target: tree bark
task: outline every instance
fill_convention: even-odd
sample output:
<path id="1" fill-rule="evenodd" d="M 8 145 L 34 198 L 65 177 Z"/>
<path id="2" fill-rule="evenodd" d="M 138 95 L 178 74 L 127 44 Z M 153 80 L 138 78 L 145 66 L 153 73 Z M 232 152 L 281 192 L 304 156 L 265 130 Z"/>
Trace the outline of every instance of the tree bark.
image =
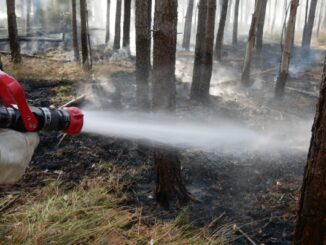
<path id="1" fill-rule="evenodd" d="M 0 57 L 0 70 L 4 71 L 3 70 L 3 64 L 1 58 L 1 54 Z"/>
<path id="2" fill-rule="evenodd" d="M 254 47 L 256 36 L 257 25 L 260 14 L 262 7 L 262 0 L 256 0 L 255 10 L 253 15 L 248 37 L 247 45 L 246 50 L 244 62 L 241 79 L 242 84 L 246 86 L 250 86 L 251 85 L 250 76 L 250 72 L 252 60 L 252 52 Z"/>
<path id="3" fill-rule="evenodd" d="M 266 10 L 267 4 L 267 0 L 262 0 L 262 7 L 258 23 L 257 30 L 257 39 L 256 46 L 257 52 L 260 56 L 262 50 L 263 44 L 264 27 L 265 23 Z"/>
<path id="4" fill-rule="evenodd" d="M 10 42 L 11 56 L 12 61 L 15 63 L 21 63 L 21 60 L 20 47 L 18 35 L 16 18 L 15 9 L 15 0 L 6 0 L 7 6 L 7 10 L 8 30 L 8 34 Z"/>
<path id="5" fill-rule="evenodd" d="M 208 8 L 207 9 L 208 4 L 208 0 L 200 0 L 198 8 L 198 20 L 195 51 L 194 62 L 193 75 L 191 89 L 191 99 L 196 101 L 207 100 L 207 94 L 205 97 L 205 90 L 202 86 L 202 76 L 204 61 L 205 53 L 204 55 L 205 47 L 206 27 L 206 23 Z"/>
<path id="6" fill-rule="evenodd" d="M 83 68 L 86 70 L 90 70 L 91 66 L 90 65 L 88 47 L 88 36 L 87 17 L 88 13 L 87 9 L 87 5 L 86 0 L 80 0 L 80 7 L 81 27 L 81 40 L 82 56 L 82 60 Z"/>
<path id="7" fill-rule="evenodd" d="M 107 45 L 110 39 L 110 12 L 111 0 L 107 0 L 107 8 L 106 23 L 106 33 L 105 42 Z"/>
<path id="8" fill-rule="evenodd" d="M 125 0 L 124 3 L 124 16 L 123 33 L 123 47 L 129 47 L 130 45 L 130 24 L 131 6 L 131 0 Z"/>
<path id="9" fill-rule="evenodd" d="M 232 43 L 233 45 L 237 45 L 238 39 L 238 26 L 239 12 L 239 8 L 240 0 L 236 0 L 235 4 L 234 13 L 234 17 L 233 30 L 233 34 Z"/>
<path id="10" fill-rule="evenodd" d="M 192 26 L 193 12 L 194 4 L 194 0 L 189 0 L 187 10 L 185 21 L 184 34 L 182 47 L 186 50 L 189 51 L 190 47 L 191 34 Z"/>
<path id="11" fill-rule="evenodd" d="M 230 0 L 223 0 L 222 8 L 221 13 L 221 17 L 219 23 L 215 46 L 215 56 L 214 54 L 215 59 L 221 61 L 222 57 L 223 40 L 225 27 L 226 20 L 228 9 L 228 1 Z"/>
<path id="12" fill-rule="evenodd" d="M 312 135 L 307 164 L 305 168 L 303 183 L 301 191 L 301 195 L 293 244 L 303 244 L 307 245 L 318 244 L 325 244 L 326 240 L 326 179 L 326 132 L 325 128 L 326 122 L 326 58 L 325 56 L 324 67 L 324 71 L 320 91 L 320 97 L 317 106 L 315 119 L 312 131 Z"/>
<path id="13" fill-rule="evenodd" d="M 281 98 L 284 96 L 284 92 L 286 80 L 287 79 L 290 60 L 292 47 L 293 45 L 293 40 L 295 29 L 296 18 L 297 12 L 297 8 L 299 4 L 299 0 L 292 0 L 290 12 L 290 15 L 286 29 L 285 43 L 284 44 L 281 63 L 280 72 L 277 81 L 275 89 L 275 96 L 279 98 Z"/>
<path id="14" fill-rule="evenodd" d="M 309 50 L 310 49 L 312 34 L 314 24 L 316 8 L 317 4 L 317 0 L 311 0 L 310 5 L 309 15 L 308 20 L 306 24 L 304 35 L 302 41 L 302 47 L 307 50 Z"/>
<path id="15" fill-rule="evenodd" d="M 136 97 L 138 108 L 145 111 L 150 108 L 149 91 L 149 74 L 151 67 L 151 18 L 152 0 L 136 0 L 135 4 L 136 8 L 136 17 L 135 22 L 136 28 L 136 86 Z"/>
<path id="16" fill-rule="evenodd" d="M 325 15 L 326 10 L 325 5 L 326 7 L 325 2 L 326 1 L 322 1 L 320 8 L 318 21 L 317 28 L 317 38 L 319 38 L 320 30 L 322 21 L 326 14 Z"/>
<path id="17" fill-rule="evenodd" d="M 121 10 L 122 0 L 117 0 L 116 5 L 116 10 L 115 27 L 115 33 L 114 40 L 113 49 L 116 50 L 120 49 L 121 45 Z"/>
<path id="18" fill-rule="evenodd" d="M 176 90 L 175 77 L 175 71 L 177 35 L 177 0 L 156 0 L 155 4 L 154 33 L 153 73 L 153 111 L 175 111 Z M 177 153 L 173 150 L 162 149 L 154 151 L 154 160 L 156 168 L 156 198 L 158 202 L 166 208 L 169 208 L 169 204 L 175 195 L 179 204 L 182 205 L 188 201 L 188 195 L 181 177 L 181 168 Z"/>
<path id="19" fill-rule="evenodd" d="M 75 61 L 79 62 L 80 61 L 79 48 L 78 39 L 77 22 L 76 5 L 76 0 L 72 0 L 72 27 L 73 43 L 74 55 Z"/>

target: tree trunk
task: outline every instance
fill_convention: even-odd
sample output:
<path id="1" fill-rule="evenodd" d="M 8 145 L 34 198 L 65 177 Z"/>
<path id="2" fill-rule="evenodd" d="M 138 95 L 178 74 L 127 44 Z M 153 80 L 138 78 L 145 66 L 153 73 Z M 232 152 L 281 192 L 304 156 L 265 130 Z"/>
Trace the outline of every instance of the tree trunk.
<path id="1" fill-rule="evenodd" d="M 121 10 L 122 0 L 117 0 L 116 5 L 116 10 L 115 27 L 115 33 L 114 40 L 113 49 L 116 50 L 120 49 L 121 45 Z"/>
<path id="2" fill-rule="evenodd" d="M 33 23 L 36 27 L 37 26 L 41 25 L 43 19 L 42 6 L 42 0 L 34 0 L 33 8 L 34 10 L 33 19 Z"/>
<path id="3" fill-rule="evenodd" d="M 208 8 L 207 9 L 208 4 L 207 0 L 200 0 L 198 8 L 198 22 L 197 29 L 196 42 L 194 60 L 193 76 L 192 80 L 191 91 L 191 100 L 202 101 L 208 99 L 205 90 L 202 86 L 202 75 L 204 63 L 204 59 L 205 55 L 204 53 L 205 49 L 206 27 L 206 23 Z"/>
<path id="4" fill-rule="evenodd" d="M 31 25 L 30 13 L 31 11 L 31 0 L 27 0 L 26 16 L 26 32 L 27 34 L 30 33 Z"/>
<path id="5" fill-rule="evenodd" d="M 323 78 L 321 85 L 319 102 L 318 102 L 314 124 L 312 130 L 312 136 L 307 163 L 305 170 L 302 188 L 296 227 L 293 244 L 303 244 L 307 245 L 318 244 L 325 244 L 326 240 L 326 179 L 326 132 L 325 128 L 326 122 L 326 57 L 325 57 Z"/>
<path id="6" fill-rule="evenodd" d="M 192 24 L 193 12 L 194 4 L 194 0 L 189 0 L 187 10 L 185 21 L 184 34 L 182 47 L 186 50 L 189 51 L 190 47 L 191 34 Z"/>
<path id="7" fill-rule="evenodd" d="M 317 38 L 319 38 L 319 35 L 322 21 L 326 14 L 325 15 L 326 10 L 325 5 L 326 7 L 325 2 L 326 1 L 322 1 L 320 8 L 319 15 L 319 17 L 317 27 Z"/>
<path id="8" fill-rule="evenodd" d="M 281 98 L 284 96 L 284 92 L 286 80 L 287 79 L 290 60 L 294 34 L 295 28 L 297 9 L 297 8 L 299 4 L 299 0 L 292 0 L 290 12 L 290 15 L 286 29 L 285 43 L 284 44 L 282 58 L 280 72 L 277 81 L 275 89 L 275 93 L 276 97 Z"/>
<path id="9" fill-rule="evenodd" d="M 136 85 L 137 83 L 136 92 L 136 96 L 138 108 L 145 111 L 150 108 L 149 91 L 149 74 L 151 67 L 151 18 L 152 0 L 136 0 L 135 4 L 136 10 L 136 17 L 135 21 L 136 31 Z"/>
<path id="10" fill-rule="evenodd" d="M 6 0 L 7 6 L 7 11 L 8 29 L 8 33 L 10 44 L 11 54 L 11 58 L 14 63 L 21 63 L 21 60 L 20 47 L 18 35 L 16 18 L 15 9 L 15 0 Z"/>
<path id="11" fill-rule="evenodd" d="M 234 17 L 233 30 L 233 34 L 232 43 L 233 45 L 237 45 L 238 39 L 238 26 L 239 12 L 239 8 L 240 0 L 236 0 L 235 4 L 234 13 Z"/>
<path id="12" fill-rule="evenodd" d="M 222 8 L 220 18 L 218 30 L 216 39 L 215 48 L 215 56 L 214 54 L 215 59 L 220 61 L 222 58 L 222 52 L 223 42 L 224 32 L 226 20 L 228 9 L 228 1 L 230 0 L 223 0 Z"/>
<path id="13" fill-rule="evenodd" d="M 156 111 L 174 111 L 175 109 L 176 90 L 175 77 L 175 71 L 177 35 L 177 0 L 156 0 L 155 5 L 154 34 L 153 72 L 153 109 Z M 154 160 L 156 168 L 156 198 L 158 202 L 166 208 L 169 208 L 169 201 L 176 197 L 180 205 L 185 204 L 188 200 L 188 195 L 181 177 L 181 168 L 177 153 L 174 150 L 158 149 L 154 153 Z"/>
<path id="14" fill-rule="evenodd" d="M 267 4 L 267 0 L 262 0 L 262 7 L 258 23 L 257 30 L 257 41 L 256 46 L 257 52 L 260 56 L 262 50 L 263 44 L 264 27 L 265 23 L 266 10 Z"/>
<path id="15" fill-rule="evenodd" d="M 206 25 L 206 34 L 204 48 L 204 64 L 202 74 L 202 80 L 201 78 L 203 92 L 204 94 L 204 99 L 205 97 L 207 102 L 209 99 L 209 94 L 211 78 L 212 74 L 213 63 L 213 59 L 214 37 L 215 26 L 216 6 L 216 0 L 208 0 L 208 7 Z"/>
<path id="16" fill-rule="evenodd" d="M 304 35 L 302 41 L 302 47 L 307 50 L 309 50 L 310 49 L 312 34 L 315 17 L 316 8 L 317 4 L 317 0 L 311 0 L 310 5 L 309 15 L 308 20 L 306 24 Z"/>
<path id="17" fill-rule="evenodd" d="M 123 33 L 123 47 L 129 47 L 130 43 L 130 24 L 131 6 L 131 0 L 125 0 L 124 3 L 125 3 L 124 8 L 124 16 Z"/>
<path id="18" fill-rule="evenodd" d="M 81 38 L 82 58 L 82 63 L 85 70 L 90 70 L 89 54 L 88 49 L 88 36 L 87 17 L 88 13 L 87 9 L 87 5 L 86 0 L 80 0 L 80 7 L 81 27 Z"/>
<path id="19" fill-rule="evenodd" d="M 110 39 L 110 12 L 111 0 L 107 0 L 107 8 L 106 23 L 106 33 L 105 42 L 107 45 Z"/>
<path id="20" fill-rule="evenodd" d="M 277 0 L 273 0 L 275 1 L 274 5 L 274 9 L 272 22 L 271 29 L 271 37 L 274 33 L 274 29 L 276 20 L 277 10 L 277 5 L 278 7 L 277 2 Z"/>
<path id="21" fill-rule="evenodd" d="M 255 10 L 253 15 L 248 37 L 247 45 L 246 50 L 244 62 L 241 79 L 242 84 L 246 86 L 250 86 L 251 85 L 250 78 L 250 72 L 252 60 L 252 52 L 254 47 L 256 36 L 257 25 L 260 14 L 262 7 L 262 0 L 256 0 Z"/>
<path id="22" fill-rule="evenodd" d="M 79 48 L 78 39 L 77 22 L 76 5 L 76 0 L 72 0 L 72 27 L 73 41 L 73 45 L 75 61 L 79 62 L 80 61 Z"/>
<path id="23" fill-rule="evenodd" d="M 0 56 L 0 70 L 3 71 L 3 66 L 1 58 L 1 54 Z"/>

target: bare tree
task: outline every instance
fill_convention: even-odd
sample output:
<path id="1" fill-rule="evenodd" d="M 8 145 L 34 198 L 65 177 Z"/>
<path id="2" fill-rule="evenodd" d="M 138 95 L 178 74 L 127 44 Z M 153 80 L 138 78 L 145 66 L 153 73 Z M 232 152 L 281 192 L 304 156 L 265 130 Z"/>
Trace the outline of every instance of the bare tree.
<path id="1" fill-rule="evenodd" d="M 189 0 L 188 3 L 187 11 L 185 21 L 184 34 L 183 38 L 183 42 L 182 46 L 185 50 L 189 50 L 190 46 L 191 35 L 192 23 L 193 16 L 194 0 Z"/>
<path id="2" fill-rule="evenodd" d="M 151 25 L 151 18 L 152 0 L 138 0 L 135 2 L 136 12 L 136 18 L 135 22 L 136 30 L 136 85 L 137 83 L 136 94 L 137 104 L 140 110 L 148 110 L 150 106 L 149 95 L 149 74 L 151 67 L 151 31 L 150 33 Z"/>
<path id="3" fill-rule="evenodd" d="M 299 0 L 292 0 L 290 14 L 290 16 L 287 24 L 286 31 L 285 41 L 283 49 L 281 65 L 280 72 L 277 81 L 275 89 L 275 95 L 278 97 L 282 97 L 284 96 L 284 92 L 286 80 L 287 79 L 290 60 L 292 47 L 293 43 L 293 39 L 295 27 L 297 8 L 299 4 Z"/>
<path id="4" fill-rule="evenodd" d="M 220 61 L 222 58 L 222 52 L 223 42 L 224 32 L 226 21 L 227 14 L 228 10 L 228 4 L 229 0 L 223 0 L 223 2 L 221 12 L 221 17 L 219 23 L 215 46 L 215 56 L 214 54 L 215 59 Z"/>
<path id="5" fill-rule="evenodd" d="M 317 0 L 311 0 L 310 5 L 308 21 L 307 22 L 304 29 L 305 30 L 303 36 L 302 43 L 302 47 L 305 49 L 310 49 L 312 34 L 315 18 L 316 8 L 317 4 Z"/>
<path id="6" fill-rule="evenodd" d="M 88 16 L 87 5 L 86 0 L 80 0 L 80 7 L 81 27 L 81 39 L 82 59 L 82 63 L 85 70 L 90 70 L 91 68 L 89 57 L 88 42 L 88 35 L 87 16 Z"/>
<path id="7" fill-rule="evenodd" d="M 250 78 L 250 72 L 252 60 L 252 56 L 253 48 L 255 43 L 257 26 L 258 22 L 258 18 L 259 18 L 262 7 L 262 0 L 256 0 L 255 9 L 254 13 L 252 17 L 252 20 L 249 32 L 244 62 L 241 79 L 242 84 L 246 86 L 250 86 L 251 85 Z"/>
<path id="8" fill-rule="evenodd" d="M 72 26 L 73 42 L 74 56 L 76 61 L 78 62 L 80 61 L 79 48 L 78 39 L 77 22 L 76 5 L 76 0 L 72 0 Z"/>
<path id="9" fill-rule="evenodd" d="M 274 0 L 274 9 L 272 21 L 271 30 L 271 35 L 275 34 L 274 33 L 275 22 L 277 13 L 277 8 L 278 4 L 277 6 L 278 1 L 276 0 Z"/>
<path id="10" fill-rule="evenodd" d="M 124 15 L 123 32 L 123 47 L 129 47 L 130 43 L 130 24 L 131 6 L 131 0 L 125 0 L 124 3 Z"/>
<path id="11" fill-rule="evenodd" d="M 325 244 L 326 238 L 325 230 L 326 228 L 326 192 L 325 194 L 326 186 L 326 153 L 326 147 L 325 143 L 326 139 L 326 131 L 324 130 L 326 123 L 326 58 L 325 56 L 324 67 L 324 72 L 320 89 L 320 97 L 317 106 L 315 119 L 312 130 L 312 137 L 306 166 L 304 176 L 303 183 L 301 191 L 301 195 L 293 244 Z"/>
<path id="12" fill-rule="evenodd" d="M 263 44 L 264 27 L 265 23 L 266 10 L 267 4 L 267 0 L 262 0 L 262 7 L 258 22 L 257 29 L 257 39 L 256 46 L 257 52 L 260 56 L 262 50 Z"/>
<path id="13" fill-rule="evenodd" d="M 8 33 L 10 44 L 11 54 L 11 58 L 14 63 L 20 63 L 21 61 L 20 47 L 18 35 L 16 18 L 15 9 L 15 0 L 6 0 L 7 6 L 7 11 L 8 29 Z"/>
<path id="14" fill-rule="evenodd" d="M 208 9 L 208 0 L 200 0 L 198 8 L 198 18 L 197 31 L 196 40 L 195 53 L 194 62 L 193 75 L 191 89 L 191 99 L 199 101 L 207 99 L 207 96 L 205 90 L 202 86 L 201 82 L 204 63 L 204 59 L 205 55 L 204 53 L 205 47 L 206 26 L 206 22 Z"/>
<path id="15" fill-rule="evenodd" d="M 26 32 L 27 34 L 30 33 L 31 23 L 30 12 L 31 14 L 31 0 L 27 0 L 26 16 Z"/>
<path id="16" fill-rule="evenodd" d="M 111 0 L 107 0 L 107 11 L 106 15 L 107 13 L 106 18 L 106 32 L 105 43 L 107 44 L 109 42 L 110 38 L 110 12 Z"/>
<path id="17" fill-rule="evenodd" d="M 238 41 L 238 26 L 239 12 L 239 8 L 240 0 L 236 0 L 235 4 L 234 13 L 233 31 L 233 35 L 232 42 L 233 45 L 236 45 Z"/>
<path id="18" fill-rule="evenodd" d="M 326 1 L 322 1 L 321 4 L 320 8 L 318 21 L 317 28 L 317 38 L 319 37 L 320 31 L 321 26 L 323 18 L 325 18 L 326 12 Z"/>
<path id="19" fill-rule="evenodd" d="M 121 10 L 122 0 L 117 0 L 116 5 L 116 10 L 115 27 L 115 33 L 114 40 L 113 49 L 117 50 L 120 49 L 121 45 Z"/>
<path id="20" fill-rule="evenodd" d="M 153 111 L 175 111 L 176 99 L 175 69 L 176 55 L 177 19 L 177 0 L 155 0 L 154 34 L 153 70 Z M 166 208 L 169 208 L 169 202 L 175 195 L 180 205 L 185 204 L 188 200 L 188 195 L 181 177 L 181 168 L 178 154 L 173 150 L 164 149 L 156 149 L 154 153 L 154 160 L 156 168 L 156 179 L 157 183 L 156 188 L 156 198 L 158 202 Z"/>

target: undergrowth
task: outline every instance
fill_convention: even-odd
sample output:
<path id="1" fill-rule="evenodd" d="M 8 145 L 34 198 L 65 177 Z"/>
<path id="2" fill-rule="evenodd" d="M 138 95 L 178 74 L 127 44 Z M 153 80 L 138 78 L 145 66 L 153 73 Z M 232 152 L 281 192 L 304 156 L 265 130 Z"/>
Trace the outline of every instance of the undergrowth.
<path id="1" fill-rule="evenodd" d="M 171 222 L 157 222 L 155 218 L 142 215 L 142 207 L 137 208 L 125 206 L 127 196 L 119 190 L 118 185 L 109 181 L 103 181 L 96 179 L 85 180 L 81 185 L 67 192 L 58 182 L 54 182 L 41 189 L 29 194 L 25 204 L 12 209 L 0 216 L 0 234 L 2 244 L 224 244 L 223 233 L 220 229 L 214 233 L 205 228 L 197 229 L 187 222 L 187 210 L 181 211 L 179 217 Z"/>

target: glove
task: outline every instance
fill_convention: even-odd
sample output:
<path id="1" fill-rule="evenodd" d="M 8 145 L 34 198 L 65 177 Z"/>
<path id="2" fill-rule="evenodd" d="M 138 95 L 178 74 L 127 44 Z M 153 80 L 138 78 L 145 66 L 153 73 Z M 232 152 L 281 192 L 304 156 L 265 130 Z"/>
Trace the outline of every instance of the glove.
<path id="1" fill-rule="evenodd" d="M 14 184 L 22 177 L 32 157 L 35 150 L 39 143 L 39 138 L 38 134 L 34 133 L 21 133 L 16 131 L 4 129 L 0 129 L 0 185 Z"/>

